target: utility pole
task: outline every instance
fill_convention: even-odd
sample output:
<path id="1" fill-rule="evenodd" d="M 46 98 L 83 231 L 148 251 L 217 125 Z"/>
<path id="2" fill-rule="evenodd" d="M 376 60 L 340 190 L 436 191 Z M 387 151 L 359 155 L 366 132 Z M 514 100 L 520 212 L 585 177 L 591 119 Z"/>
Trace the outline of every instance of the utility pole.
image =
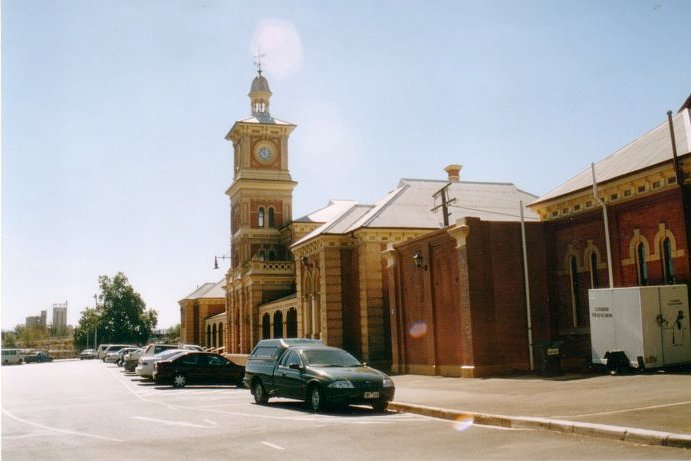
<path id="1" fill-rule="evenodd" d="M 456 198 L 448 199 L 448 188 L 453 183 L 449 182 L 443 187 L 434 194 L 435 204 L 438 197 L 442 198 L 441 199 L 441 204 L 432 208 L 431 211 L 436 212 L 440 208 L 442 209 L 443 219 L 443 224 L 446 228 L 449 224 L 449 217 L 451 213 L 449 212 L 448 207 L 452 204 L 456 202 Z"/>

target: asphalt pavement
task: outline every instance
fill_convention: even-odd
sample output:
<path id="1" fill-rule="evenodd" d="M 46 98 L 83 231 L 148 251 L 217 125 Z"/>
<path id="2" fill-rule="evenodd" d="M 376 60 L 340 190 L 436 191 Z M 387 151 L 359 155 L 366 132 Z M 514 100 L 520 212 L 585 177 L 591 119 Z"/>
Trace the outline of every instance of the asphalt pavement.
<path id="1" fill-rule="evenodd" d="M 395 400 L 388 405 L 390 410 L 414 413 L 455 420 L 462 424 L 473 424 L 542 429 L 623 440 L 638 443 L 691 448 L 691 368 L 676 370 L 663 370 L 614 375 L 589 373 L 565 374 L 561 376 L 517 375 L 498 378 L 452 378 L 436 376 L 410 375 L 392 376 L 396 386 Z"/>

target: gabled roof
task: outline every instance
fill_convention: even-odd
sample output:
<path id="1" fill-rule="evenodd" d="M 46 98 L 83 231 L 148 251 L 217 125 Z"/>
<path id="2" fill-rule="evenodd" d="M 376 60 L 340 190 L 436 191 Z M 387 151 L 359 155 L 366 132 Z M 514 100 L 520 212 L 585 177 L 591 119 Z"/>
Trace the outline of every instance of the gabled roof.
<path id="1" fill-rule="evenodd" d="M 595 164 L 596 181 L 602 183 L 634 173 L 673 160 L 669 125 L 667 121 Z M 681 110 L 673 118 L 673 124 L 678 155 L 682 156 L 691 152 L 691 124 L 688 105 L 686 102 Z M 577 175 L 553 190 L 538 199 L 533 204 L 544 202 L 588 188 L 592 187 L 592 172 L 590 166 Z"/>
<path id="2" fill-rule="evenodd" d="M 203 284 L 191 293 L 182 299 L 180 302 L 190 300 L 202 299 L 206 299 L 225 298 L 225 289 L 224 291 L 225 278 L 216 283 L 208 282 Z"/>
<path id="3" fill-rule="evenodd" d="M 391 191 L 374 205 L 365 205 L 354 202 L 343 202 L 331 219 L 291 246 L 296 247 L 320 235 L 344 235 L 363 228 L 437 229 L 443 227 L 443 218 L 440 210 L 432 211 L 440 202 L 434 198 L 434 194 L 449 183 L 448 199 L 456 199 L 449 207 L 451 221 L 463 217 L 476 217 L 489 221 L 520 221 L 519 203 L 522 199 L 524 206 L 524 215 L 526 220 L 538 220 L 537 214 L 525 206 L 529 202 L 535 200 L 536 196 L 517 189 L 513 184 L 505 183 L 461 182 L 451 182 L 440 180 L 401 179 L 397 188 Z"/>
<path id="4" fill-rule="evenodd" d="M 310 223 L 326 223 L 333 220 L 358 202 L 350 200 L 331 200 L 326 206 L 309 214 L 295 220 L 295 222 Z"/>

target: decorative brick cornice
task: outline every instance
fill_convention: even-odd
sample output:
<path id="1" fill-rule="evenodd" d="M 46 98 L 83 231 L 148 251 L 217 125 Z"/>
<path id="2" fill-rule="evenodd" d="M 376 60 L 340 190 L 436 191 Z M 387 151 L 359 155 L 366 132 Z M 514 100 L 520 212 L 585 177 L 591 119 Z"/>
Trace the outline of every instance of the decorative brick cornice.
<path id="1" fill-rule="evenodd" d="M 598 184 L 599 197 L 608 205 L 613 205 L 627 202 L 649 196 L 678 187 L 672 161 L 603 184 Z M 556 221 L 597 210 L 600 208 L 593 196 L 592 188 L 586 188 L 555 199 L 528 206 L 540 215 L 540 221 Z M 680 163 L 685 177 L 685 183 L 691 182 L 691 162 L 688 158 Z"/>

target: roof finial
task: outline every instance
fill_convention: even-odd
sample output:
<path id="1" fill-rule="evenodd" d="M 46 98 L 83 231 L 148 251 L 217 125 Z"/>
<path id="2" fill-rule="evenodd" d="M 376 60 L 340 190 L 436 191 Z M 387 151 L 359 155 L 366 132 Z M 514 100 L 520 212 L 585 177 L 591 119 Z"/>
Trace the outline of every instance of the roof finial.
<path id="1" fill-rule="evenodd" d="M 258 50 L 258 54 L 254 56 L 254 63 L 257 67 L 257 71 L 260 76 L 262 74 L 261 63 L 262 65 L 261 59 L 265 57 L 266 55 L 262 53 L 261 54 L 261 50 Z"/>

